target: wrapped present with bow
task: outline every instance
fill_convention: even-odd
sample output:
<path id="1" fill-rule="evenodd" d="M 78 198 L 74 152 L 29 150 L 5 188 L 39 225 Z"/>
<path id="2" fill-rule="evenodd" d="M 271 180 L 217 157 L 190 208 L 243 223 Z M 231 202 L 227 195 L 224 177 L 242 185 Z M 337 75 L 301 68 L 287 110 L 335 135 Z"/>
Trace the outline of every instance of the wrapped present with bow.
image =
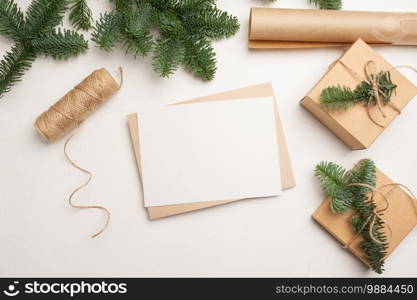
<path id="1" fill-rule="evenodd" d="M 332 162 L 321 162 L 316 167 L 315 172 L 327 197 L 313 214 L 313 219 L 323 227 L 342 244 L 344 248 L 348 250 L 376 272 L 381 274 L 384 270 L 384 261 L 413 229 L 417 224 L 417 200 L 412 191 L 404 185 L 394 182 L 377 168 L 371 159 L 363 159 L 356 164 L 353 169 L 348 170 Z"/>
<path id="2" fill-rule="evenodd" d="M 331 65 L 326 73 L 307 95 L 301 100 L 300 104 L 309 111 L 347 145 L 353 150 L 364 149 L 368 148 L 392 121 L 402 112 L 405 107 L 417 94 L 417 87 L 399 72 L 399 68 L 408 68 L 417 72 L 417 70 L 409 66 L 402 66 L 394 67 L 360 38 L 337 60 Z"/>

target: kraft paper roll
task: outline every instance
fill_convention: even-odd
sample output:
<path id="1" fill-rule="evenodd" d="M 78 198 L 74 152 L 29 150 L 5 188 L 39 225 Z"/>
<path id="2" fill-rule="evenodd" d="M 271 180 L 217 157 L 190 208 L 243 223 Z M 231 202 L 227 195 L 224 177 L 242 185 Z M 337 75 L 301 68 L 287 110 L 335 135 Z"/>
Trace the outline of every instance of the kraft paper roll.
<path id="1" fill-rule="evenodd" d="M 371 44 L 413 45 L 417 45 L 417 13 L 374 12 L 354 11 L 320 10 L 298 9 L 252 8 L 250 13 L 249 30 L 249 48 L 265 49 L 270 48 L 298 48 L 331 47 L 355 42 L 359 38 Z"/>

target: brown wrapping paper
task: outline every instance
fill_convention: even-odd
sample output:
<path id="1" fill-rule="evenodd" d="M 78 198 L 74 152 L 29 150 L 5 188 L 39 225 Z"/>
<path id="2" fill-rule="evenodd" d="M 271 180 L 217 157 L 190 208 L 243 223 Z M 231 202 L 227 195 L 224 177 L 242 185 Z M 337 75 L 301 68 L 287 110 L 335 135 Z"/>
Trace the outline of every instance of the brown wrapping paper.
<path id="1" fill-rule="evenodd" d="M 405 191 L 401 187 L 389 186 L 380 190 L 387 198 L 389 202 L 389 208 L 384 213 L 384 219 L 389 225 L 392 231 L 387 252 L 388 257 L 401 242 L 413 229 L 417 224 L 417 204 L 413 198 Z M 321 225 L 325 229 L 343 245 L 346 245 L 356 234 L 351 223 L 352 212 L 348 212 L 342 215 L 332 213 L 330 209 L 330 199 L 328 196 L 322 203 L 312 216 L 315 221 Z M 366 264 L 368 264 L 366 257 L 363 251 L 360 247 L 361 237 L 359 236 L 352 242 L 348 248 L 353 254 Z M 377 188 L 385 184 L 393 183 L 394 182 L 379 170 L 377 170 Z M 374 198 L 377 205 L 385 206 L 381 196 L 376 193 Z"/>
<path id="2" fill-rule="evenodd" d="M 257 8 L 252 8 L 250 13 L 249 30 L 249 48 L 267 49 L 280 48 L 305 48 L 338 46 L 348 43 L 354 43 L 359 37 L 368 43 L 377 44 L 410 45 L 417 45 L 417 13 L 377 12 L 351 11 L 323 10 L 295 9 Z"/>
<path id="3" fill-rule="evenodd" d="M 175 104 L 189 104 L 210 101 L 217 101 L 248 98 L 274 97 L 274 92 L 270 83 L 266 83 L 221 93 L 177 103 Z M 241 199 L 236 199 L 232 200 L 226 200 L 199 202 L 151 207 L 147 207 L 148 215 L 151 220 L 189 212 L 205 208 L 212 207 L 236 201 Z M 288 189 L 295 186 L 295 181 L 287 146 L 277 106 L 276 107 L 276 123 L 280 165 L 282 185 L 282 189 Z M 141 172 L 140 145 L 138 131 L 138 114 L 130 114 L 128 117 L 128 124 L 132 141 L 133 148 L 137 164 L 139 176 Z"/>
<path id="4" fill-rule="evenodd" d="M 381 56 L 362 40 L 358 40 L 340 57 L 300 103 L 305 108 L 310 112 L 353 150 L 364 149 L 369 147 L 391 122 L 397 117 L 399 113 L 389 105 L 383 107 L 386 117 L 385 119 L 374 105 L 368 109 L 374 120 L 383 127 L 377 125 L 369 118 L 366 108 L 359 104 L 353 106 L 342 112 L 338 111 L 334 112 L 322 108 L 320 101 L 321 92 L 326 88 L 333 85 L 344 85 L 354 89 L 359 83 L 357 76 L 354 76 L 344 65 L 348 66 L 352 70 L 361 78 L 365 78 L 364 65 L 371 60 L 375 62 L 377 73 L 381 70 L 390 70 L 393 83 L 397 84 L 396 93 L 391 97 L 392 104 L 399 109 L 402 110 L 417 93 L 417 87 L 405 77 Z"/>

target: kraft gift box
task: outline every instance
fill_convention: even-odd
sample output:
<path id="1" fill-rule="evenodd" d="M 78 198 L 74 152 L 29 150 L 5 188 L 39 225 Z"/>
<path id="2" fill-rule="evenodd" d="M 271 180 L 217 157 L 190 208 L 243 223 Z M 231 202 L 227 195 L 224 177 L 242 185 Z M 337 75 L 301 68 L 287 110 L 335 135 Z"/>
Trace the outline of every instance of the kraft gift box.
<path id="1" fill-rule="evenodd" d="M 363 40 L 359 39 L 337 60 L 330 66 L 328 71 L 300 102 L 301 105 L 311 113 L 349 147 L 354 150 L 363 149 L 368 148 L 387 127 L 400 113 L 413 98 L 417 93 L 417 87 L 367 44 Z M 391 74 L 392 82 L 398 86 L 391 99 L 391 105 L 387 105 L 383 106 L 385 117 L 379 112 L 377 106 L 370 106 L 367 108 L 358 103 L 344 111 L 329 111 L 321 106 L 320 97 L 323 90 L 331 86 L 343 85 L 355 89 L 360 82 L 359 78 L 366 78 L 365 71 L 365 66 L 370 61 L 374 62 L 376 69 L 376 73 L 389 70 Z M 408 117 L 405 113 L 402 117 Z M 369 117 L 367 109 L 369 109 Z"/>
<path id="2" fill-rule="evenodd" d="M 383 214 L 384 219 L 391 229 L 388 242 L 387 257 L 393 252 L 417 224 L 417 204 L 413 197 L 406 192 L 401 186 L 386 186 L 379 190 L 387 199 L 389 203 L 389 207 Z M 353 213 L 349 211 L 343 214 L 335 214 L 330 209 L 330 197 L 327 197 L 317 209 L 312 216 L 315 221 L 319 224 L 343 245 L 347 245 L 356 234 L 352 225 L 351 220 Z M 361 236 L 359 236 L 348 245 L 348 250 L 363 262 L 368 265 L 364 251 L 360 248 Z M 393 184 L 392 180 L 379 170 L 377 170 L 376 177 L 376 188 L 380 187 L 387 184 Z M 377 206 L 381 207 L 385 205 L 381 195 L 375 193 L 374 199 Z"/>

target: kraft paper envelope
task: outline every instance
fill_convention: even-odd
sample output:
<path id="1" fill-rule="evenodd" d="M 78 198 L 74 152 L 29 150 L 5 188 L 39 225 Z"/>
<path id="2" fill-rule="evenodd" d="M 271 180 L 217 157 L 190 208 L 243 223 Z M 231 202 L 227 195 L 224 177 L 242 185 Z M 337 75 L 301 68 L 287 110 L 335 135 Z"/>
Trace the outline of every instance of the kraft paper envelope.
<path id="1" fill-rule="evenodd" d="M 249 48 L 257 49 L 300 48 L 332 47 L 355 42 L 358 38 L 362 38 L 365 42 L 373 44 L 406 45 L 417 45 L 417 13 L 349 11 L 306 9 L 252 8 L 250 12 L 249 29 Z"/>
<path id="2" fill-rule="evenodd" d="M 278 140 L 280 166 L 281 173 L 282 189 L 288 189 L 295 186 L 295 181 L 291 164 L 288 151 L 282 126 L 280 119 L 278 110 L 271 83 L 266 83 L 234 90 L 176 103 L 173 105 L 184 104 L 189 104 L 210 101 L 217 101 L 237 99 L 250 98 L 273 97 L 275 101 L 276 113 L 277 140 Z M 241 199 L 210 201 L 170 205 L 150 207 L 146 208 L 150 219 L 156 219 L 170 216 L 193 211 L 201 209 L 220 205 L 236 201 Z M 135 156 L 139 172 L 141 174 L 140 148 L 138 130 L 138 115 L 135 113 L 127 116 L 128 120 L 128 124 L 132 141 Z"/>

